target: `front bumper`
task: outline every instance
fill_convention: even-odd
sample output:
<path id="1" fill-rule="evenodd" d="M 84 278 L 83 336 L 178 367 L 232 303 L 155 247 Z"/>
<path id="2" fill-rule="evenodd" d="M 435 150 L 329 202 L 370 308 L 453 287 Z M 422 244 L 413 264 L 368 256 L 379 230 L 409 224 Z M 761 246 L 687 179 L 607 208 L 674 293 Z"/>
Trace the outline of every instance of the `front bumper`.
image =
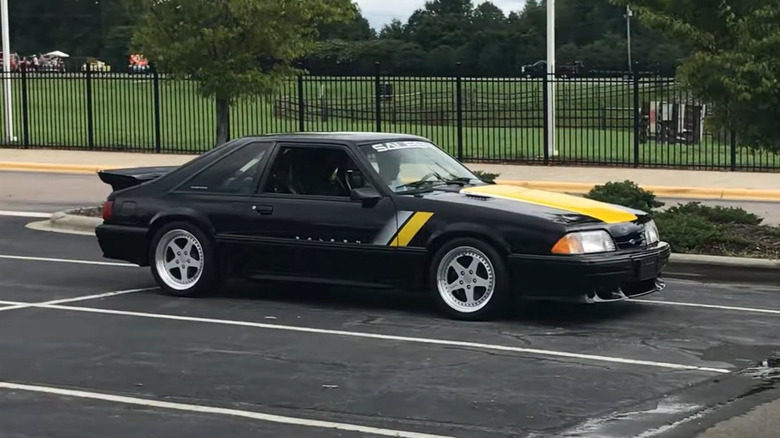
<path id="1" fill-rule="evenodd" d="M 98 242 L 105 258 L 120 260 L 139 265 L 140 266 L 148 266 L 148 247 L 147 228 L 116 225 L 100 224 L 95 231 Z"/>
<path id="2" fill-rule="evenodd" d="M 520 294 L 527 298 L 541 299 L 570 300 L 584 302 L 598 302 L 619 301 L 644 295 L 662 290 L 665 286 L 662 277 L 662 273 L 668 262 L 671 252 L 670 246 L 663 241 L 652 247 L 634 251 L 623 251 L 605 254 L 574 256 L 566 256 L 510 255 L 508 261 L 510 272 Z"/>

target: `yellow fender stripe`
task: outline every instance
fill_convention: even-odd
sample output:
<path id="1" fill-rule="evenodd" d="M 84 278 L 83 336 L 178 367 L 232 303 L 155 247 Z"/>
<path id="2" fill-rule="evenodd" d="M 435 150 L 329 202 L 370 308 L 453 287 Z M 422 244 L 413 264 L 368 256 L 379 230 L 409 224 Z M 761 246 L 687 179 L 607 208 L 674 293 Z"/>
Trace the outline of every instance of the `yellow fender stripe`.
<path id="1" fill-rule="evenodd" d="M 433 216 L 433 212 L 415 212 L 409 219 L 399 230 L 395 237 L 390 241 L 390 246 L 394 246 L 398 247 L 407 246 L 420 230 L 428 221 Z"/>
<path id="2" fill-rule="evenodd" d="M 529 189 L 515 186 L 497 185 L 472 187 L 462 191 L 463 194 L 472 194 L 522 202 L 555 208 L 588 216 L 610 224 L 633 221 L 637 219 L 635 215 L 617 206 L 577 196 L 560 193 Z"/>

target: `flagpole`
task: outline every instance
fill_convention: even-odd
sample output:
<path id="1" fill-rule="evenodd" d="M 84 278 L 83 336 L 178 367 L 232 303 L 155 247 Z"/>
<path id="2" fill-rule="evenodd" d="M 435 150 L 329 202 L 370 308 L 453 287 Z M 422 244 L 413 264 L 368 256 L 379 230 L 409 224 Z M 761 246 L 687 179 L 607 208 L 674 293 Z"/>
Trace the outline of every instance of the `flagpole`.
<path id="1" fill-rule="evenodd" d="M 555 93 L 556 86 L 555 63 L 556 52 L 555 31 L 555 0 L 547 0 L 547 36 L 546 40 L 547 46 L 547 93 L 548 97 L 547 104 L 548 122 L 547 131 L 549 142 L 547 145 L 548 156 L 557 156 L 556 140 Z"/>
<path id="2" fill-rule="evenodd" d="M 11 81 L 10 77 L 12 57 L 10 46 L 9 15 L 8 0 L 0 0 L 0 12 L 2 23 L 1 29 L 2 35 L 3 69 L 4 76 L 3 81 L 4 110 L 5 132 L 5 139 L 6 143 L 16 142 L 16 137 L 13 131 L 13 113 Z"/>

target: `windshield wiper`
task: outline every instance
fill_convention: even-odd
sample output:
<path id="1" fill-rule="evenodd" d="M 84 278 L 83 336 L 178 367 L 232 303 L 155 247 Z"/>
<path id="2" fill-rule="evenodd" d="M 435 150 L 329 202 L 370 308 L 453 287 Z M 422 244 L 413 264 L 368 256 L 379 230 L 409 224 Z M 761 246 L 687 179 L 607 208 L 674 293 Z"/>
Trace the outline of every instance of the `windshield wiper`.
<path id="1" fill-rule="evenodd" d="M 473 180 L 472 178 L 466 177 L 455 177 L 457 178 L 448 179 L 444 181 L 447 184 L 454 184 L 458 185 L 463 186 L 470 184 Z"/>
<path id="2" fill-rule="evenodd" d="M 396 190 L 405 188 L 418 189 L 425 188 L 423 187 L 429 188 L 435 183 L 439 183 L 442 181 L 434 180 L 428 180 L 424 181 L 418 181 L 398 186 L 395 187 Z"/>

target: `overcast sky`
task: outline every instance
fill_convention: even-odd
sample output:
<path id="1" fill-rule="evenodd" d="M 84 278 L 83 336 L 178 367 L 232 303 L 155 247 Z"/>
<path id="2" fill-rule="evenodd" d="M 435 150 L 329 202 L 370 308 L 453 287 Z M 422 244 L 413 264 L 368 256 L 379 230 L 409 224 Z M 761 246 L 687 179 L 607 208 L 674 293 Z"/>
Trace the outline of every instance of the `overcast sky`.
<path id="1" fill-rule="evenodd" d="M 389 23 L 392 19 L 396 18 L 404 22 L 415 10 L 424 6 L 426 0 L 356 0 L 363 14 L 374 28 L 378 30 L 385 24 Z M 511 11 L 521 10 L 526 0 L 492 0 L 493 3 L 500 8 L 507 14 Z M 477 5 L 484 2 L 481 0 L 474 0 L 474 4 Z"/>

